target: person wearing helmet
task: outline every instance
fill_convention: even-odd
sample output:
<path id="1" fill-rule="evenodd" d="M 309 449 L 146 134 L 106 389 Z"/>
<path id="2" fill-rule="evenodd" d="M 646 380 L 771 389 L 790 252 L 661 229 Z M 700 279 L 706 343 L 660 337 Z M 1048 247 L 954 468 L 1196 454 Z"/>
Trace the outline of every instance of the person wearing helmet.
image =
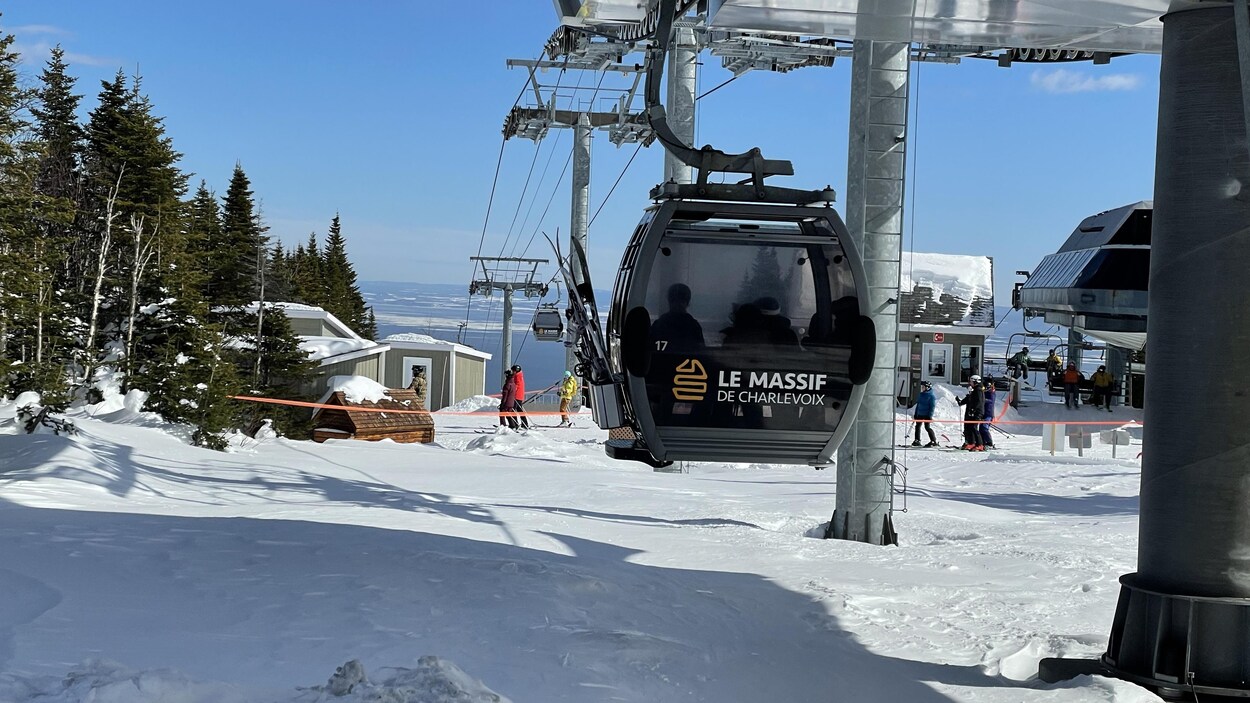
<path id="1" fill-rule="evenodd" d="M 562 421 L 559 426 L 562 427 L 571 427 L 572 425 L 569 414 L 569 409 L 573 399 L 576 395 L 578 387 L 577 379 L 573 376 L 572 372 L 566 370 L 558 392 L 560 400 L 560 405 L 559 410 L 562 416 Z"/>
<path id="2" fill-rule="evenodd" d="M 911 446 L 916 447 L 921 446 L 921 426 L 928 432 L 929 441 L 926 447 L 933 447 L 937 446 L 936 436 L 932 427 L 932 420 L 936 404 L 936 400 L 930 381 L 921 381 L 919 385 L 921 390 L 917 397 L 914 414 L 915 438 Z"/>
<path id="3" fill-rule="evenodd" d="M 1111 409 L 1112 386 L 1115 379 L 1106 370 L 1106 366 L 1099 366 L 1097 371 L 1092 375 L 1091 379 L 1093 386 L 1092 404 L 1097 408 L 1101 407 L 1105 403 L 1106 408 L 1110 413 Z"/>
<path id="4" fill-rule="evenodd" d="M 1077 409 L 1079 406 L 1079 388 L 1080 374 L 1074 362 L 1069 362 L 1063 376 L 1064 397 L 1065 405 L 1068 409 Z"/>
<path id="5" fill-rule="evenodd" d="M 525 389 L 524 378 L 522 368 L 519 364 L 514 364 L 511 368 L 516 388 L 514 406 L 513 410 L 518 414 L 516 417 L 521 429 L 529 429 L 530 427 L 527 417 L 524 414 L 523 406 L 525 401 Z"/>
<path id="6" fill-rule="evenodd" d="M 970 451 L 984 451 L 979 429 L 982 420 L 984 416 L 984 395 L 981 385 L 981 376 L 973 374 L 968 381 L 968 393 L 956 401 L 965 407 L 964 420 L 964 437 L 965 441 L 961 448 Z"/>
<path id="7" fill-rule="evenodd" d="M 979 425 L 979 434 L 982 446 L 986 449 L 994 449 L 993 437 L 991 433 L 991 424 L 995 415 L 996 392 L 993 379 L 987 376 L 981 380 L 984 399 L 983 423 Z"/>

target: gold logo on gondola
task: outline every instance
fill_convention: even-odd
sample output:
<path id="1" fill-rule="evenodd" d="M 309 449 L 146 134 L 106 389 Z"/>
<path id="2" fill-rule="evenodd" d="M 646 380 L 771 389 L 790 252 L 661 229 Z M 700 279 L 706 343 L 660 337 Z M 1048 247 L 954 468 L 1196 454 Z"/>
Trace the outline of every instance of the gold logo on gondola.
<path id="1" fill-rule="evenodd" d="M 696 359 L 686 359 L 677 366 L 673 382 L 672 394 L 677 400 L 688 401 L 703 401 L 707 391 L 707 383 L 708 375 L 702 363 Z"/>

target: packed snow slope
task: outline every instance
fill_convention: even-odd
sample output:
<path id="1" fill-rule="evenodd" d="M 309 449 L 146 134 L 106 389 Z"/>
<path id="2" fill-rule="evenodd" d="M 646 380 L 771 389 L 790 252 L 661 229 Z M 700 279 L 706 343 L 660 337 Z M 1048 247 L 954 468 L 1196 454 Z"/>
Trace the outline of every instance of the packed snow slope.
<path id="1" fill-rule="evenodd" d="M 994 454 L 900 450 L 908 485 L 895 518 L 902 544 L 892 549 L 818 538 L 834 507 L 835 472 L 788 466 L 697 464 L 673 474 L 605 458 L 601 433 L 583 415 L 576 429 L 537 428 L 525 434 L 494 430 L 492 416 L 437 414 L 437 445 L 242 439 L 226 454 L 188 447 L 181 435 L 131 406 L 73 411 L 78 436 L 19 433 L 11 403 L 0 413 L 0 701 L 78 702 L 499 701 L 933 701 L 1157 701 L 1134 685 L 1093 676 L 1051 686 L 1034 679 L 1040 657 L 1094 657 L 1104 650 L 1121 574 L 1134 569 L 1140 447 L 1096 446 L 1084 456 L 1043 454 L 1037 436 L 1002 437 Z"/>

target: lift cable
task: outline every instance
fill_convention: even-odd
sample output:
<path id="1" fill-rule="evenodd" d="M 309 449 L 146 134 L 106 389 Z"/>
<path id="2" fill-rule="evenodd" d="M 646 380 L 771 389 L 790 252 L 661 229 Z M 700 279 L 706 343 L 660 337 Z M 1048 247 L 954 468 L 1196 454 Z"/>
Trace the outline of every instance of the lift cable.
<path id="1" fill-rule="evenodd" d="M 536 144 L 534 154 L 527 177 L 519 196 L 517 206 L 510 226 L 500 247 L 498 256 L 503 257 L 514 232 L 517 217 L 524 202 L 529 189 L 529 185 L 538 156 L 541 150 L 541 146 Z M 493 320 L 496 304 L 494 297 L 492 296 L 487 308 L 486 320 L 480 331 L 479 338 L 479 344 L 485 348 L 490 325 Z M 564 62 L 565 66 L 560 69 L 555 86 L 550 94 L 553 105 L 564 76 L 569 59 L 567 56 Z M 505 275 L 512 275 L 516 271 L 506 271 Z M 555 146 L 554 142 L 550 151 L 554 152 Z M 531 68 L 531 78 L 535 69 Z M 580 87 L 580 75 L 578 84 Z M 518 104 L 521 96 L 518 96 Z"/>
<path id="2" fill-rule="evenodd" d="M 696 101 L 701 99 L 715 92 L 721 88 L 736 80 L 744 74 L 737 74 L 695 98 Z"/>
<path id="3" fill-rule="evenodd" d="M 911 122 L 905 136 L 907 140 L 904 156 L 905 161 L 904 170 L 906 171 L 906 162 L 910 161 L 911 175 L 909 181 L 911 200 L 909 208 L 910 215 L 907 219 L 909 230 L 908 236 L 910 241 L 909 246 L 907 272 L 915 288 L 914 274 L 916 202 L 919 147 L 921 95 L 921 81 L 923 60 L 918 60 L 915 67 L 915 80 L 914 103 L 908 106 L 911 113 Z M 910 445 L 905 434 L 902 443 L 903 459 L 901 463 L 905 470 Z M 896 306 L 896 314 L 902 310 L 901 300 L 902 291 L 898 290 L 900 301 Z M 916 441 L 920 439 L 920 426 L 914 425 Z M 906 426 L 909 436 L 914 427 Z M 926 428 L 932 434 L 932 422 Z M 898 339 L 896 334 L 895 345 L 897 354 Z M 923 48 L 918 58 L 923 59 Z M 928 0 L 925 1 L 925 9 L 927 12 Z M 921 362 L 923 370 L 924 359 L 922 355 Z M 902 273 L 902 268 L 900 264 L 900 280 Z M 896 439 L 895 444 L 901 444 Z"/>
<path id="4" fill-rule="evenodd" d="M 588 222 L 588 228 L 592 225 L 608 201 L 637 156 L 643 144 L 639 142 L 635 150 L 609 190 L 609 191 L 599 205 L 594 214 Z"/>
<path id="5" fill-rule="evenodd" d="M 502 135 L 501 141 L 487 206 L 476 255 L 481 256 L 497 186 L 498 180 L 501 170 L 502 159 L 507 141 L 507 135 Z M 537 62 L 542 56 L 541 52 L 531 67 L 525 81 L 514 102 L 513 107 L 518 105 L 528 88 L 537 69 Z M 466 308 L 465 325 L 469 322 L 473 296 L 469 294 Z M 476 262 L 474 266 L 476 271 Z"/>

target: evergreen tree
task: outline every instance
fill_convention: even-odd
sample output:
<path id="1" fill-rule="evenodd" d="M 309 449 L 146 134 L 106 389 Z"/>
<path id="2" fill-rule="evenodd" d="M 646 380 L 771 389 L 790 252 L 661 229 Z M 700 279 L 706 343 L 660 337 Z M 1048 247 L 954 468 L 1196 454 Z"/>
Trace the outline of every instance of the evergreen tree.
<path id="1" fill-rule="evenodd" d="M 295 302 L 324 307 L 326 302 L 323 262 L 316 239 L 316 233 L 310 233 L 306 245 L 298 247 L 292 264 L 292 284 Z"/>
<path id="2" fill-rule="evenodd" d="M 741 304 L 752 303 L 762 297 L 772 297 L 780 300 L 784 299 L 785 287 L 785 281 L 783 281 L 778 251 L 775 247 L 760 247 L 757 252 L 753 261 L 750 272 L 745 276 L 740 286 L 737 299 Z"/>
<path id="3" fill-rule="evenodd" d="M 291 272 L 292 263 L 281 243 L 277 242 L 273 246 L 268 255 L 268 269 L 266 275 L 266 299 L 277 302 L 301 302 L 295 300 Z"/>
<path id="4" fill-rule="evenodd" d="M 31 273 L 37 278 L 35 296 L 32 302 L 36 308 L 36 357 L 60 369 L 70 361 L 74 334 L 80 332 L 71 307 L 82 302 L 75 294 L 84 278 L 91 251 L 90 242 L 75 225 L 81 194 L 83 130 L 77 121 L 76 113 L 81 97 L 73 92 L 76 79 L 68 75 L 63 49 L 58 45 L 52 49 L 50 58 L 41 74 L 35 102 L 31 106 L 35 132 L 43 148 L 36 188 L 42 196 L 43 212 L 36 231 L 36 264 Z"/>
<path id="5" fill-rule="evenodd" d="M 208 288 L 210 301 L 215 305 L 241 308 L 258 299 L 259 281 L 256 263 L 258 252 L 266 248 L 266 240 L 256 210 L 249 180 L 240 164 L 236 164 L 222 207 L 221 234 L 216 243 L 210 248 L 211 265 Z"/>
<path id="6" fill-rule="evenodd" d="M 54 336 L 50 334 L 51 313 L 56 305 L 52 283 L 58 250 L 49 243 L 49 226 L 58 220 L 57 208 L 38 192 L 40 161 L 44 147 L 27 116 L 26 108 L 36 97 L 36 92 L 20 85 L 17 69 L 18 56 L 12 49 L 14 36 L 0 33 L 0 370 L 0 396 L 30 390 L 40 391 L 48 404 L 61 405 L 66 401 L 63 370 L 51 354 Z"/>
<path id="7" fill-rule="evenodd" d="M 78 184 L 80 177 L 84 131 L 77 121 L 76 113 L 82 96 L 73 92 L 76 79 L 67 75 L 63 49 L 58 45 L 52 49 L 50 58 L 40 76 L 41 87 L 37 94 L 37 101 L 30 109 L 36 121 L 36 131 L 44 147 L 39 180 L 39 191 L 47 195 L 74 201 L 78 196 Z"/>
<path id="8" fill-rule="evenodd" d="M 326 294 L 324 307 L 358 333 L 367 338 L 376 336 L 376 325 L 371 325 L 366 304 L 357 284 L 357 276 L 347 256 L 345 240 L 341 232 L 340 218 L 337 213 L 333 219 L 328 232 L 322 266 Z"/>
<path id="9" fill-rule="evenodd" d="M 251 339 L 257 351 L 260 362 L 250 392 L 256 396 L 306 400 L 316 400 L 310 396 L 311 381 L 317 366 L 299 346 L 299 338 L 295 335 L 288 318 L 279 306 L 264 305 L 259 336 Z M 307 409 L 281 406 L 263 407 L 253 403 L 244 409 L 243 430 L 251 436 L 259 429 L 264 419 L 272 419 L 275 429 L 284 436 L 303 439 L 310 435 L 311 419 Z"/>

